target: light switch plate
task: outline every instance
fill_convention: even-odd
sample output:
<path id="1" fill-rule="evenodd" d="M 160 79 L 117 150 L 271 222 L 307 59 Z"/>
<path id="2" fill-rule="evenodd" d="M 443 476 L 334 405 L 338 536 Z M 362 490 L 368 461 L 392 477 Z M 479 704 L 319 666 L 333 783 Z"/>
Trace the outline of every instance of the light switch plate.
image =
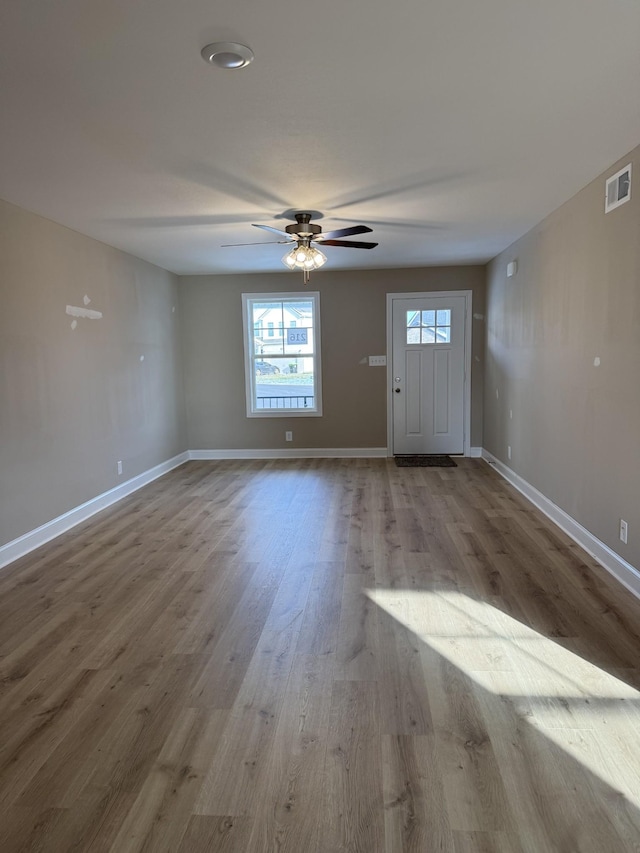
<path id="1" fill-rule="evenodd" d="M 369 366 L 386 366 L 387 362 L 386 355 L 377 355 L 375 356 L 369 356 L 368 360 Z"/>

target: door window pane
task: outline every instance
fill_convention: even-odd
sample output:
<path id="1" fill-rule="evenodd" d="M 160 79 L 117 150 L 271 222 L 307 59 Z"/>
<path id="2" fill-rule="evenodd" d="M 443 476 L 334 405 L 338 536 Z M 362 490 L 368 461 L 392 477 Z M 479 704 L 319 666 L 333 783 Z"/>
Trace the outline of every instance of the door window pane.
<path id="1" fill-rule="evenodd" d="M 407 345 L 434 344 L 451 343 L 451 309 L 436 309 L 438 310 L 406 311 L 407 339 Z"/>

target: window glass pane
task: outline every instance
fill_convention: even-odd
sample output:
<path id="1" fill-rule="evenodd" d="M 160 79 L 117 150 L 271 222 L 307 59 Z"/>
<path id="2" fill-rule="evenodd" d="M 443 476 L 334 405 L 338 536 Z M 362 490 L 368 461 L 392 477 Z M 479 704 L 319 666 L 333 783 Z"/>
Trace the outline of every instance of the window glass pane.
<path id="1" fill-rule="evenodd" d="M 416 329 L 411 328 L 407 330 L 407 344 L 420 344 L 420 329 L 416 328 Z"/>
<path id="2" fill-rule="evenodd" d="M 445 310 L 437 310 L 437 326 L 444 326 L 451 325 L 451 312 L 450 308 Z"/>
<path id="3" fill-rule="evenodd" d="M 437 327 L 437 341 L 440 343 L 451 343 L 451 327 Z"/>
<path id="4" fill-rule="evenodd" d="M 416 311 L 406 311 L 407 316 L 406 323 L 407 327 L 414 327 L 420 325 L 420 312 Z"/>
<path id="5" fill-rule="evenodd" d="M 278 355 L 283 353 L 283 338 L 280 331 L 283 321 L 283 301 L 257 301 L 252 303 L 251 313 L 254 325 L 254 337 L 253 346 L 256 357 Z"/>
<path id="6" fill-rule="evenodd" d="M 256 378 L 255 382 L 256 406 L 257 410 L 269 410 L 313 409 L 315 405 L 315 377 L 313 357 L 305 356 L 301 357 L 288 357 L 270 358 L 268 363 L 256 360 Z"/>
<path id="7" fill-rule="evenodd" d="M 433 326 L 436 324 L 435 315 L 435 311 L 431 310 L 427 311 L 422 311 L 422 326 Z"/>
<path id="8" fill-rule="evenodd" d="M 422 328 L 422 343 L 434 343 L 436 339 L 435 336 L 435 329 L 432 327 L 428 328 Z"/>
<path id="9" fill-rule="evenodd" d="M 289 326 L 284 343 L 284 352 L 288 355 L 297 356 L 312 355 L 314 351 L 313 322 L 313 304 L 308 301 L 298 301 L 294 302 L 284 302 L 285 325 L 288 321 Z"/>
<path id="10" fill-rule="evenodd" d="M 249 359 L 251 379 L 247 386 L 247 414 L 257 414 L 298 413 L 321 414 L 321 403 L 319 391 L 319 355 L 316 351 L 316 319 L 314 315 L 318 295 L 311 299 L 307 297 L 288 299 L 278 293 L 279 299 L 255 300 L 248 295 L 243 295 L 243 300 L 247 305 L 244 315 L 246 321 L 253 322 L 253 327 L 249 333 L 249 349 L 244 357 Z"/>

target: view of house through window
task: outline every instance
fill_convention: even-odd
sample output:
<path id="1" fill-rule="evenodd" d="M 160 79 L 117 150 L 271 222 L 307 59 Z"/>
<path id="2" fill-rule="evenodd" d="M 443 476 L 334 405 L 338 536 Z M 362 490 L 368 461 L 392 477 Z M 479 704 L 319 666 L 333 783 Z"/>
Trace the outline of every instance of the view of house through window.
<path id="1" fill-rule="evenodd" d="M 242 294 L 246 371 L 247 413 L 250 416 L 321 415 L 320 371 L 319 292 L 279 294 Z"/>

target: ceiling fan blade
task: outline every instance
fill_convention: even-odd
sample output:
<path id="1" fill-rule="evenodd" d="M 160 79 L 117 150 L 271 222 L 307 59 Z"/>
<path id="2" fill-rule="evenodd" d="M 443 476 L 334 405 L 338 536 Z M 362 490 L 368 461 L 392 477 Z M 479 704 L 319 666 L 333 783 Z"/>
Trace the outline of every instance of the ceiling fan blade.
<path id="1" fill-rule="evenodd" d="M 370 227 L 363 225 L 358 225 L 330 231 L 317 236 L 318 241 L 326 242 L 329 239 L 333 239 L 371 232 L 373 231 Z"/>
<path id="2" fill-rule="evenodd" d="M 405 229 L 426 230 L 442 230 L 446 228 L 447 224 L 443 222 L 431 222 L 409 221 L 397 219 L 393 220 L 372 219 L 367 217 L 368 222 L 374 227 L 397 227 Z M 345 222 L 354 221 L 353 219 L 347 219 L 340 217 L 332 217 L 332 219 Z"/>
<path id="3" fill-rule="evenodd" d="M 238 247 L 242 246 L 265 245 L 273 245 L 289 243 L 289 240 L 283 240 L 279 241 L 255 242 L 248 243 L 236 244 L 222 244 L 221 247 Z"/>
<path id="4" fill-rule="evenodd" d="M 376 247 L 378 243 L 371 242 L 351 241 L 325 240 L 320 245 L 327 246 L 338 246 L 354 248 L 369 249 Z"/>
<path id="5" fill-rule="evenodd" d="M 271 226 L 259 224 L 252 223 L 253 227 L 256 227 L 276 234 L 283 237 L 287 238 L 287 242 L 296 239 L 293 237 L 286 232 L 275 228 Z"/>

